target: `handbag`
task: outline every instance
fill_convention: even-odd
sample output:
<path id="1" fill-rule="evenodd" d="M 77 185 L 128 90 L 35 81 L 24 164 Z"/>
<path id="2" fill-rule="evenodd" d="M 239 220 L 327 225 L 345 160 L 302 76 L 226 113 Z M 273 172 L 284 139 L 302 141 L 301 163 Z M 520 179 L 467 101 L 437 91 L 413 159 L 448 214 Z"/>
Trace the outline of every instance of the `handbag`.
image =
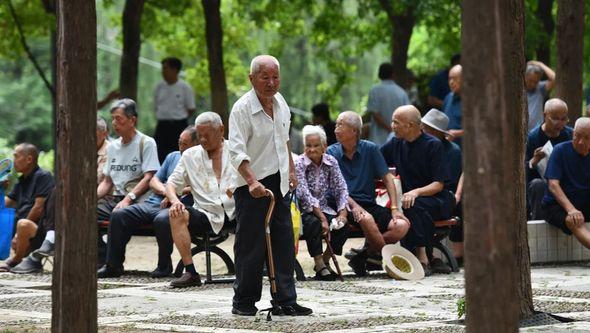
<path id="1" fill-rule="evenodd" d="M 297 197 L 293 192 L 292 199 L 290 205 L 291 217 L 293 226 L 293 230 L 295 249 L 295 254 L 298 254 L 298 249 L 299 239 L 302 233 L 302 221 L 301 214 Z"/>

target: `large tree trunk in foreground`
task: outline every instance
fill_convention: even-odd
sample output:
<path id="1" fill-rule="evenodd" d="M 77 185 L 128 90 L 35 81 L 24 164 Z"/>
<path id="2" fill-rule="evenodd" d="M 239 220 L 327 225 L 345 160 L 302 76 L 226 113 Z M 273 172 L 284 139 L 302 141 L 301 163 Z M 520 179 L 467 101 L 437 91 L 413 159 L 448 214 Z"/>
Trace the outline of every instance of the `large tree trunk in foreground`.
<path id="1" fill-rule="evenodd" d="M 522 1 L 466 1 L 462 3 L 462 57 L 464 84 L 462 89 L 463 103 L 462 107 L 464 127 L 466 131 L 464 145 L 465 177 L 465 209 L 466 311 L 467 328 L 469 332 L 518 332 L 519 315 L 526 317 L 532 313 L 532 301 L 530 281 L 530 267 L 526 225 L 526 214 L 524 194 L 524 171 L 522 167 L 524 152 L 526 100 L 524 93 L 524 5 Z"/>
<path id="2" fill-rule="evenodd" d="M 228 124 L 228 103 L 227 88 L 223 62 L 223 38 L 222 25 L 220 13 L 220 0 L 202 0 L 206 24 L 206 38 L 208 57 L 212 110 L 220 115 L 226 128 Z"/>
<path id="3" fill-rule="evenodd" d="M 537 59 L 542 62 L 549 66 L 550 66 L 551 54 L 551 40 L 554 32 L 555 26 L 552 11 L 554 0 L 538 0 L 538 6 L 535 14 L 537 17 L 541 24 L 546 38 L 543 38 L 543 42 L 538 46 L 536 51 Z"/>
<path id="4" fill-rule="evenodd" d="M 556 96 L 564 100 L 568 106 L 568 113 L 572 124 L 581 116 L 582 110 L 583 89 L 582 85 L 583 67 L 584 20 L 584 0 L 558 0 L 557 25 L 557 32 L 556 36 L 557 46 L 556 89 Z"/>
<path id="5" fill-rule="evenodd" d="M 57 104 L 58 108 L 57 127 L 57 164 L 56 177 L 57 185 L 55 213 L 56 229 L 56 248 L 53 272 L 52 303 L 52 332 L 97 332 L 96 263 L 97 252 L 96 201 L 96 138 L 94 134 L 96 130 L 96 10 L 94 1 L 76 0 L 58 0 L 57 20 L 58 24 L 58 45 Z"/>
<path id="6" fill-rule="evenodd" d="M 137 100 L 139 61 L 141 42 L 140 38 L 141 30 L 140 26 L 143 7 L 145 0 L 126 0 L 122 19 L 123 33 L 123 50 L 121 58 L 119 86 L 121 97 L 130 98 L 137 102 Z"/>
<path id="7" fill-rule="evenodd" d="M 416 22 L 414 15 L 414 5 L 411 1 L 406 5 L 405 12 L 400 14 L 395 13 L 393 6 L 390 0 L 379 0 L 381 6 L 387 14 L 391 28 L 391 61 L 394 71 L 394 78 L 397 83 L 406 89 L 409 87 L 407 65 L 409 44 L 413 32 L 413 28 Z"/>

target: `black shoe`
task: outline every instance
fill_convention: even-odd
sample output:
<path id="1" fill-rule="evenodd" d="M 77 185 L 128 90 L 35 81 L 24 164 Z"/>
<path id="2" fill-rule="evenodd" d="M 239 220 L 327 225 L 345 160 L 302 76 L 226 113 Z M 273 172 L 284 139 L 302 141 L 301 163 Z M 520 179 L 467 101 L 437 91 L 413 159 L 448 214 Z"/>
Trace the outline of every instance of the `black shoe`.
<path id="1" fill-rule="evenodd" d="M 257 309 L 256 306 L 252 305 L 250 306 L 243 306 L 239 307 L 233 306 L 232 309 L 232 314 L 243 316 L 255 316 L 258 311 L 258 307 Z"/>
<path id="2" fill-rule="evenodd" d="M 382 256 L 380 255 L 371 255 L 367 257 L 366 262 L 366 270 L 369 271 L 379 271 L 383 270 Z"/>
<path id="3" fill-rule="evenodd" d="M 423 268 L 425 276 L 426 277 L 427 277 L 432 275 L 432 271 L 429 265 L 421 262 L 421 264 Z"/>
<path id="4" fill-rule="evenodd" d="M 312 309 L 299 305 L 295 302 L 294 304 L 278 306 L 273 307 L 272 311 L 270 312 L 274 315 L 281 316 L 304 316 L 309 315 L 313 313 Z"/>
<path id="5" fill-rule="evenodd" d="M 197 272 L 196 276 L 189 272 L 185 272 L 180 278 L 172 280 L 170 284 L 172 287 L 177 288 L 182 288 L 196 286 L 201 286 L 202 284 L 200 275 Z"/>
<path id="6" fill-rule="evenodd" d="M 346 253 L 344 255 L 345 258 L 350 260 L 359 253 L 366 251 L 368 248 L 368 244 L 366 243 L 360 248 L 352 248 Z"/>
<path id="7" fill-rule="evenodd" d="M 452 270 L 452 269 L 439 258 L 435 258 L 431 260 L 430 265 L 431 269 L 433 273 L 446 274 L 450 274 Z"/>
<path id="8" fill-rule="evenodd" d="M 163 269 L 158 266 L 155 270 L 150 273 L 150 276 L 153 278 L 159 278 L 170 277 L 172 274 L 172 267 L 170 266 Z"/>
<path id="9" fill-rule="evenodd" d="M 361 252 L 356 255 L 351 259 L 349 260 L 348 265 L 352 268 L 354 272 L 357 276 L 362 277 L 367 275 L 366 262 L 366 252 Z"/>
<path id="10" fill-rule="evenodd" d="M 314 279 L 320 281 L 335 281 L 336 277 L 332 273 L 327 267 L 323 267 L 323 268 L 316 272 Z"/>
<path id="11" fill-rule="evenodd" d="M 17 265 L 10 270 L 12 273 L 21 274 L 27 274 L 38 273 L 43 271 L 43 266 L 40 260 L 36 260 L 31 257 L 27 257 L 23 260 Z"/>
<path id="12" fill-rule="evenodd" d="M 123 268 L 115 268 L 107 264 L 104 264 L 97 272 L 97 278 L 111 278 L 120 277 L 124 272 Z"/>

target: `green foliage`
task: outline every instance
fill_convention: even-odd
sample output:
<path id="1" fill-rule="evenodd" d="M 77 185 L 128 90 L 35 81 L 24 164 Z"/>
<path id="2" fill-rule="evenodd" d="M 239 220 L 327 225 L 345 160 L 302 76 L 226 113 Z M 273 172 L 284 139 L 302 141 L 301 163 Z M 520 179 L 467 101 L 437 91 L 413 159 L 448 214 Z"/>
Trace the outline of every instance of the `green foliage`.
<path id="1" fill-rule="evenodd" d="M 457 301 L 457 312 L 458 318 L 460 318 L 464 316 L 466 312 L 466 306 L 465 297 L 463 297 L 458 300 Z"/>

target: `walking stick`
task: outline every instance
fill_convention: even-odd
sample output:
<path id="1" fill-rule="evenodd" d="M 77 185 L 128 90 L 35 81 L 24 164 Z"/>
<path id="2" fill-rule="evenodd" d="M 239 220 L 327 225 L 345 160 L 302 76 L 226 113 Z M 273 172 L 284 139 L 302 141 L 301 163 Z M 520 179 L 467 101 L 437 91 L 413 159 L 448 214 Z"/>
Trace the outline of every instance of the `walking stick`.
<path id="1" fill-rule="evenodd" d="M 339 277 L 340 281 L 344 281 L 342 273 L 335 254 L 330 243 L 328 238 L 328 234 L 327 234 L 323 236 L 323 237 L 327 245 L 327 248 L 330 253 L 331 257 Z"/>
<path id="2" fill-rule="evenodd" d="M 274 195 L 271 190 L 266 189 L 265 192 L 270 198 L 270 203 L 264 223 L 265 234 L 267 254 L 267 266 L 268 275 L 271 286 L 271 296 L 272 300 L 271 302 L 272 306 L 268 309 L 267 321 L 271 321 L 271 314 L 273 310 L 278 309 L 278 305 L 274 302 L 276 293 L 277 291 L 275 277 L 275 270 L 272 249 L 270 229 L 270 222 L 274 208 L 275 204 L 275 200 Z"/>

